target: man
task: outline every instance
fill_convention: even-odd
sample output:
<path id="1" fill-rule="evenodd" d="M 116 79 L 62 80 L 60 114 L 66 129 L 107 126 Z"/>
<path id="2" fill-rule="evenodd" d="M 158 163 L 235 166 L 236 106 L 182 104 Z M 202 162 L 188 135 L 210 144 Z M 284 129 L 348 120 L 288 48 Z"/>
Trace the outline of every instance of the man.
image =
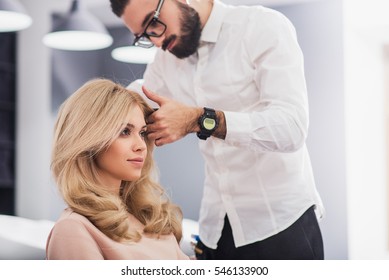
<path id="1" fill-rule="evenodd" d="M 135 36 L 134 45 L 145 47 L 155 46 L 159 48 L 153 63 L 147 66 L 144 76 L 143 93 L 160 107 L 149 117 L 148 136 L 159 146 L 176 141 L 190 133 L 197 133 L 206 168 L 203 197 L 200 212 L 200 239 L 196 251 L 197 259 L 324 259 L 322 237 L 316 216 L 322 217 L 323 211 L 321 200 L 316 190 L 310 160 L 305 143 L 308 127 L 308 106 L 302 53 L 297 41 L 294 28 L 287 18 L 274 10 L 262 7 L 237 7 L 225 5 L 217 0 L 111 0 L 111 8 Z"/>

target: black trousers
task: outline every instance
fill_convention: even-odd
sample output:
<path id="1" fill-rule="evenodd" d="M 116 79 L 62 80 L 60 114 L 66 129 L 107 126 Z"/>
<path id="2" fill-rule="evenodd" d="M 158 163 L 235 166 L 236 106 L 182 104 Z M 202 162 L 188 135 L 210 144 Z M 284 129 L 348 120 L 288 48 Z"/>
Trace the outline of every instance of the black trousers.
<path id="1" fill-rule="evenodd" d="M 321 233 L 316 216 L 314 212 L 314 207 L 312 206 L 293 224 L 285 230 L 264 240 L 236 248 L 233 239 L 231 227 L 227 215 L 225 218 L 225 223 L 223 228 L 221 237 L 217 245 L 217 249 L 212 249 L 207 247 L 199 240 L 196 246 L 196 258 L 199 260 L 278 260 L 324 260 L 324 255 L 323 242 Z"/>

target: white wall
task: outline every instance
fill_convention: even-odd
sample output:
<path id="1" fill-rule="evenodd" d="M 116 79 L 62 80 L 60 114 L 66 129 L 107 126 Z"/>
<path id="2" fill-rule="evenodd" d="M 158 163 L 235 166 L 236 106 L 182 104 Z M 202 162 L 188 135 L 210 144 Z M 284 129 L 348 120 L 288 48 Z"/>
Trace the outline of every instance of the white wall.
<path id="1" fill-rule="evenodd" d="M 389 20 L 388 16 L 389 6 L 389 1 L 383 0 L 344 0 L 345 20 L 344 28 L 345 32 L 345 72 L 346 124 L 348 200 L 348 221 L 349 259 L 389 259 L 388 244 L 389 237 L 388 228 L 388 199 L 386 149 L 387 151 L 386 133 L 388 126 L 385 113 L 386 98 L 384 88 L 384 63 L 383 46 L 389 43 Z"/>
<path id="2" fill-rule="evenodd" d="M 33 19 L 32 27 L 18 33 L 17 68 L 17 129 L 16 134 L 17 138 L 16 151 L 17 156 L 16 177 L 16 215 L 36 219 L 51 219 L 52 205 L 58 201 L 55 190 L 52 186 L 49 163 L 52 131 L 50 104 L 51 77 L 50 60 L 50 51 L 44 47 L 41 40 L 44 34 L 49 31 L 51 18 L 50 13 L 52 6 L 50 0 L 40 0 L 38 5 L 36 1 L 21 1 Z"/>

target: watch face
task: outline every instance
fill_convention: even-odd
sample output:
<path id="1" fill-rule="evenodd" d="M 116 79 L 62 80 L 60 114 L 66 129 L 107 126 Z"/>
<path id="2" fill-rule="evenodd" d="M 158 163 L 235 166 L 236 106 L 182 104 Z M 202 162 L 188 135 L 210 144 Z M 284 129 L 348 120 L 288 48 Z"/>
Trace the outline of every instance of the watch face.
<path id="1" fill-rule="evenodd" d="M 216 124 L 215 120 L 210 118 L 205 118 L 203 121 L 203 125 L 205 129 L 210 130 L 214 129 Z"/>

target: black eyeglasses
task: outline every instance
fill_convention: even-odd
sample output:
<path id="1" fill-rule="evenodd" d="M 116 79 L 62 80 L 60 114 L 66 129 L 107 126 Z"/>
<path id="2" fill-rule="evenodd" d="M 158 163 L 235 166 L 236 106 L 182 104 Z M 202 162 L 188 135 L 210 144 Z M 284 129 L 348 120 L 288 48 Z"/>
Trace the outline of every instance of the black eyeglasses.
<path id="1" fill-rule="evenodd" d="M 160 11 L 162 6 L 164 2 L 164 0 L 160 0 L 157 7 L 156 11 L 154 13 L 153 17 L 148 23 L 142 34 L 138 36 L 136 36 L 132 45 L 141 47 L 146 48 L 150 48 L 154 46 L 155 45 L 151 42 L 150 37 L 159 37 L 161 36 L 165 33 L 167 25 L 159 20 Z"/>

